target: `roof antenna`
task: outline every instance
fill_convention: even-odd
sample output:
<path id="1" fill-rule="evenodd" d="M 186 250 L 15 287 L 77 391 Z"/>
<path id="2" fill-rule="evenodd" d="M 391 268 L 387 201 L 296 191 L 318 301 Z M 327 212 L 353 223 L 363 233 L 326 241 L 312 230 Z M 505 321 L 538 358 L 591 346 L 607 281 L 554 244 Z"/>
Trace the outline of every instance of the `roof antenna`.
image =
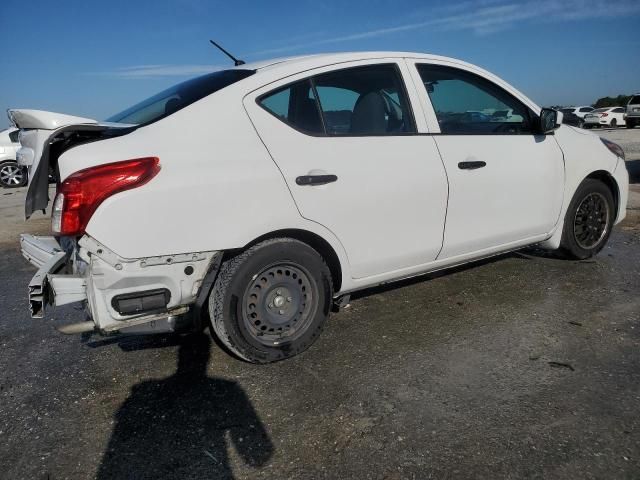
<path id="1" fill-rule="evenodd" d="M 232 60 L 234 61 L 234 65 L 236 66 L 240 66 L 245 64 L 245 62 L 236 58 L 218 44 L 212 40 L 209 40 L 211 44 L 212 44 L 220 50 Z"/>

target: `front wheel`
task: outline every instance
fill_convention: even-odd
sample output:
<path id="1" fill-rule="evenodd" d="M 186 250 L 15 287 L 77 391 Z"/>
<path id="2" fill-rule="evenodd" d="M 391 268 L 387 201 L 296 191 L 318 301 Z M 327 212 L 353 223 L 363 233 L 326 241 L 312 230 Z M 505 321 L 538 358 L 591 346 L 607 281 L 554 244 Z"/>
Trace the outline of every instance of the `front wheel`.
<path id="1" fill-rule="evenodd" d="M 330 271 L 318 252 L 306 244 L 291 238 L 279 238 L 262 242 L 223 263 L 209 299 L 212 333 L 233 353 L 244 360 L 254 363 L 269 363 L 294 356 L 310 347 L 322 330 L 329 314 L 332 301 L 332 284 Z"/>
<path id="2" fill-rule="evenodd" d="M 11 160 L 12 161 L 7 161 L 0 164 L 0 186 L 7 188 L 13 188 L 25 186 L 27 183 L 27 173 L 25 168 L 21 166 L 15 161 Z"/>
<path id="3" fill-rule="evenodd" d="M 585 179 L 578 188 L 566 212 L 561 245 L 561 249 L 568 258 L 581 260 L 589 258 L 597 254 L 605 245 L 610 235 L 615 215 L 613 194 L 604 183 L 595 179 Z"/>
<path id="4" fill-rule="evenodd" d="M 629 120 L 627 120 L 626 123 L 626 128 L 631 129 L 633 129 L 635 127 L 635 123 Z"/>

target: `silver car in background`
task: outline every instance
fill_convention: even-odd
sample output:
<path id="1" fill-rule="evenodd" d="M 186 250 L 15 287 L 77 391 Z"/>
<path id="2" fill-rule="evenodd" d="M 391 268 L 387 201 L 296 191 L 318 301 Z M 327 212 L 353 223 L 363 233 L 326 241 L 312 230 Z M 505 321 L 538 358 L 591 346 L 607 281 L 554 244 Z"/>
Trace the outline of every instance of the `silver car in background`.
<path id="1" fill-rule="evenodd" d="M 625 118 L 627 128 L 633 128 L 637 125 L 640 125 L 640 93 L 636 93 L 638 94 L 633 95 L 627 104 Z"/>

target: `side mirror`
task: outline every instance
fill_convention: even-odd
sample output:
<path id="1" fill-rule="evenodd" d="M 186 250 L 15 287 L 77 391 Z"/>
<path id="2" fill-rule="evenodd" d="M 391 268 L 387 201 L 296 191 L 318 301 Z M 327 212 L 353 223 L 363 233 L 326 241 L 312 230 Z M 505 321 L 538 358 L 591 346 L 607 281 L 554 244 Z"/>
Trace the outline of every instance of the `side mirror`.
<path id="1" fill-rule="evenodd" d="M 546 134 L 551 133 L 561 126 L 563 116 L 562 112 L 553 109 L 547 108 L 543 108 L 540 113 L 539 119 L 540 123 L 539 126 L 539 132 L 542 134 Z"/>

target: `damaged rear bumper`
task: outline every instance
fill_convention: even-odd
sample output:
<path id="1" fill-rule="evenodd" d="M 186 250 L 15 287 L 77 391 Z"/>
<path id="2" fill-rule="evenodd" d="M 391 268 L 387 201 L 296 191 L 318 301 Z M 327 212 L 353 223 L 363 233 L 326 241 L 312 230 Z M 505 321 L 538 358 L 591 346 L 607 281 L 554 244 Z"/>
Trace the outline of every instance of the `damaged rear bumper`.
<path id="1" fill-rule="evenodd" d="M 29 300 L 32 317 L 42 318 L 47 305 L 58 306 L 83 301 L 87 313 L 94 325 L 94 329 L 102 333 L 150 333 L 172 331 L 190 321 L 189 314 L 195 305 L 199 315 L 199 295 L 210 265 L 219 261 L 220 252 L 201 252 L 135 259 L 122 258 L 89 236 L 84 237 L 70 249 L 65 252 L 54 237 L 39 237 L 23 234 L 20 241 L 23 257 L 39 269 L 29 284 Z M 165 302 L 149 301 L 149 293 L 162 291 Z M 86 331 L 87 322 L 83 322 L 82 330 Z M 79 329 L 70 328 L 65 330 L 74 331 Z"/>
<path id="2" fill-rule="evenodd" d="M 32 278 L 28 286 L 30 311 L 33 318 L 42 318 L 47 304 L 58 306 L 85 300 L 86 296 L 86 280 L 80 275 L 56 274 L 68 264 L 68 255 L 53 237 L 39 237 L 25 234 L 20 237 L 22 256 L 35 266 L 39 268 L 37 272 Z"/>

